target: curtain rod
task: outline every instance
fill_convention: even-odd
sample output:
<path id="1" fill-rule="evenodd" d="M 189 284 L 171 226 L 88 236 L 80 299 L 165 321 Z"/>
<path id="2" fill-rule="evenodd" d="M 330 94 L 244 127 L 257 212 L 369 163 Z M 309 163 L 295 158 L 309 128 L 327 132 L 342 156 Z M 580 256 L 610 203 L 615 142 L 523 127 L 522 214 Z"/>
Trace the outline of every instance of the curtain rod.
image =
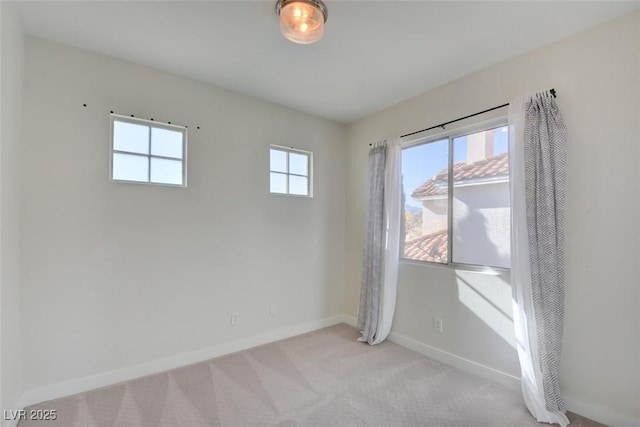
<path id="1" fill-rule="evenodd" d="M 403 138 L 410 136 L 430 130 L 438 128 L 443 128 L 447 125 L 463 120 L 498 109 L 505 107 L 509 105 L 508 103 L 491 108 L 482 111 L 449 121 L 433 126 L 420 130 L 406 134 L 400 137 Z M 554 88 L 548 90 L 552 96 L 556 99 L 556 92 Z"/>

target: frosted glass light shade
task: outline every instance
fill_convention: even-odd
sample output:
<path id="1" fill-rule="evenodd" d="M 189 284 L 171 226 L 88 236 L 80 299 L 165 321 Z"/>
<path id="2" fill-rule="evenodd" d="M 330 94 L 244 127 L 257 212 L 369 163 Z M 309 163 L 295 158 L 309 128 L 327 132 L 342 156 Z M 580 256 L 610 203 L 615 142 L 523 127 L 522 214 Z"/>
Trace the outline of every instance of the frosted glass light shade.
<path id="1" fill-rule="evenodd" d="M 299 1 L 283 1 L 279 10 L 280 22 L 280 29 L 283 36 L 293 42 L 300 44 L 310 44 L 316 42 L 322 38 L 324 30 L 324 24 L 326 20 L 326 9 L 322 3 L 306 0 Z"/>

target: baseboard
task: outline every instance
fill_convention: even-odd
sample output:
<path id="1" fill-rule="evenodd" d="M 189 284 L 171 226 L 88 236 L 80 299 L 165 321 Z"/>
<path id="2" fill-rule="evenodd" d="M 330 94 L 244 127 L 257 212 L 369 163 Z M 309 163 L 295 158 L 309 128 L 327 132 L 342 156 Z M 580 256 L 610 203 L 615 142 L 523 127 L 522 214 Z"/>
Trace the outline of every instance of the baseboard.
<path id="1" fill-rule="evenodd" d="M 338 315 L 332 317 L 310 322 L 244 339 L 211 347 L 194 352 L 186 353 L 134 366 L 27 391 L 21 397 L 17 406 L 20 409 L 39 403 L 134 379 L 164 371 L 177 368 L 287 338 L 344 322 L 355 327 L 357 322 L 354 317 L 347 315 Z M 438 361 L 481 377 L 515 390 L 520 390 L 520 382 L 519 378 L 462 357 L 428 345 L 402 335 L 392 332 L 389 337 L 390 341 Z M 566 404 L 569 411 L 611 427 L 635 427 L 640 425 L 640 420 L 629 417 L 604 408 L 593 405 L 565 395 Z M 17 427 L 17 420 L 7 420 L 4 427 Z"/>
<path id="2" fill-rule="evenodd" d="M 357 319 L 355 317 L 348 315 L 342 315 L 342 319 L 343 319 L 342 323 L 346 323 L 355 328 L 357 323 Z"/>
<path id="3" fill-rule="evenodd" d="M 103 387 L 196 363 L 224 355 L 273 342 L 341 323 L 347 323 L 344 314 L 310 322 L 279 330 L 235 341 L 214 346 L 193 352 L 184 353 L 138 365 L 47 386 L 26 391 L 20 398 L 18 407 L 23 408 L 43 402 Z M 10 422 L 6 427 L 15 427 Z"/>
<path id="4" fill-rule="evenodd" d="M 388 339 L 393 342 L 404 347 L 424 355 L 430 358 L 462 370 L 479 376 L 512 389 L 516 390 L 520 390 L 520 382 L 519 378 L 459 356 L 428 345 L 411 338 L 402 335 L 395 332 L 391 332 Z M 343 323 L 349 324 L 355 327 L 357 320 L 353 316 L 344 315 Z"/>
<path id="5" fill-rule="evenodd" d="M 604 408 L 589 404 L 565 394 L 563 395 L 568 411 L 579 415 L 610 427 L 636 427 L 640 426 L 640 419 L 636 418 L 635 419 Z"/>
<path id="6" fill-rule="evenodd" d="M 389 335 L 388 339 L 393 342 L 424 355 L 430 358 L 462 370 L 484 378 L 491 381 L 502 385 L 514 390 L 520 390 L 520 380 L 519 378 L 498 370 L 481 364 L 465 358 L 425 344 L 411 338 L 393 332 Z"/>
<path id="7" fill-rule="evenodd" d="M 521 390 L 519 378 L 495 369 L 420 342 L 396 333 L 392 332 L 388 338 L 390 341 L 417 352 L 435 360 L 476 375 L 514 390 Z M 563 394 L 568 411 L 611 427 L 635 427 L 640 426 L 640 420 L 629 417 L 604 408 L 593 405 Z M 356 319 L 346 315 L 344 322 L 355 326 Z"/>

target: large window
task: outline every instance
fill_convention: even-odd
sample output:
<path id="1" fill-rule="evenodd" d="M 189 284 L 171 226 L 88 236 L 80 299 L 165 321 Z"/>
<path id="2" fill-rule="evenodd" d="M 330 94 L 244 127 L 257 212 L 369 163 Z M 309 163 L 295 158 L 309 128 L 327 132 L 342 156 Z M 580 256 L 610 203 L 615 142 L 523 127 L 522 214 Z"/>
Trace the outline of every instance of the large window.
<path id="1" fill-rule="evenodd" d="M 111 177 L 113 181 L 156 184 L 178 186 L 186 186 L 186 161 L 187 129 L 183 127 L 111 114 Z"/>
<path id="2" fill-rule="evenodd" d="M 412 260 L 444 264 L 510 268 L 510 204 L 509 185 L 508 134 L 506 126 L 497 126 L 460 134 L 453 133 L 439 138 L 419 141 L 403 149 L 402 160 L 404 203 L 404 218 L 402 258 Z"/>
<path id="3" fill-rule="evenodd" d="M 311 179 L 312 171 L 312 153 L 300 150 L 272 145 L 270 148 L 270 193 L 294 195 L 299 196 L 312 196 L 312 183 Z"/>

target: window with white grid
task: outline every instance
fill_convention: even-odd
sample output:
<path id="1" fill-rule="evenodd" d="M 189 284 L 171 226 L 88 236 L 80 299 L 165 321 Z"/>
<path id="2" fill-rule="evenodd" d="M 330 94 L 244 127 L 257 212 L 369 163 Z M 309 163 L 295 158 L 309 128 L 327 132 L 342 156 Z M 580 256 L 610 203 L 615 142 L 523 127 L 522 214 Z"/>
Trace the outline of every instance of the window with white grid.
<path id="1" fill-rule="evenodd" d="M 312 197 L 312 153 L 307 151 L 271 145 L 270 150 L 270 193 Z"/>
<path id="2" fill-rule="evenodd" d="M 113 182 L 142 183 L 186 187 L 186 166 L 187 132 L 186 127 L 111 114 L 110 118 L 111 126 L 111 160 L 110 177 Z"/>

